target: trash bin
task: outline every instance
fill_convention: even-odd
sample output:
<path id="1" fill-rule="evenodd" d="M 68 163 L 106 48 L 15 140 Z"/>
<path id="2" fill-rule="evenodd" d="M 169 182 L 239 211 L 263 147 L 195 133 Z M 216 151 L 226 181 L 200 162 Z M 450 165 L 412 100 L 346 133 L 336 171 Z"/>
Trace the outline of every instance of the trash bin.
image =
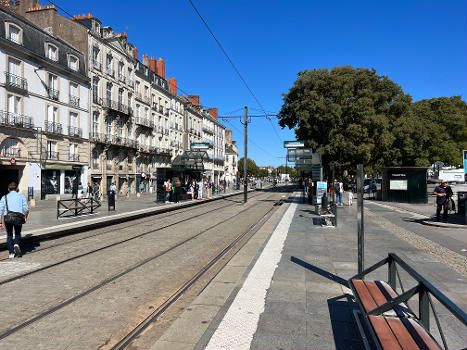
<path id="1" fill-rule="evenodd" d="M 109 190 L 108 193 L 108 210 L 115 210 L 115 192 Z"/>
<path id="2" fill-rule="evenodd" d="M 458 209 L 458 213 L 464 215 L 466 214 L 466 208 L 467 192 L 463 191 L 459 191 L 458 193 L 457 191 L 458 199 L 458 203 L 457 205 Z"/>

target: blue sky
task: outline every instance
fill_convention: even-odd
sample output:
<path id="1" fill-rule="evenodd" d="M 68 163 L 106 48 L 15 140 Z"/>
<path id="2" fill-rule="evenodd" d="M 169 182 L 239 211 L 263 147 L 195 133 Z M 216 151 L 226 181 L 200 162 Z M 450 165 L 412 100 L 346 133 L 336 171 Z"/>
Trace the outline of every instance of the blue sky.
<path id="1" fill-rule="evenodd" d="M 434 1 L 430 0 L 380 1 L 316 1 L 193 0 L 196 5 L 265 109 L 272 112 L 279 112 L 282 102 L 282 93 L 286 93 L 295 80 L 299 70 L 347 65 L 377 69 L 378 74 L 387 76 L 397 83 L 416 100 L 441 96 L 461 95 L 465 101 L 467 80 L 466 33 L 466 0 Z M 206 107 L 218 107 L 220 116 L 249 105 L 251 114 L 261 114 L 258 106 L 225 58 L 187 0 L 153 1 L 82 0 L 78 1 L 52 0 L 72 14 L 91 13 L 118 32 L 126 31 L 129 39 L 139 49 L 139 53 L 163 58 L 166 63 L 166 76 L 177 78 L 179 87 L 187 93 L 200 95 L 201 103 Z M 249 156 L 259 165 L 279 165 L 284 163 L 285 152 L 281 141 L 295 139 L 293 131 L 283 130 L 273 120 L 274 128 L 268 120 L 255 117 L 249 128 Z M 242 156 L 243 152 L 242 125 L 235 119 L 223 124 L 232 129 Z M 46 0 L 40 2 L 46 6 Z"/>

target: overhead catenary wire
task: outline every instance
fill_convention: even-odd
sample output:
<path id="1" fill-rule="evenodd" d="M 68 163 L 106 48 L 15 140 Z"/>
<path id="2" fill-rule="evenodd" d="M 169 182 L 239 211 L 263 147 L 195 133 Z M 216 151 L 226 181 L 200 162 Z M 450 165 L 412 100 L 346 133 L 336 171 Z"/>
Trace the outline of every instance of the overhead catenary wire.
<path id="1" fill-rule="evenodd" d="M 224 55 L 227 59 L 238 76 L 258 105 L 261 109 L 264 114 L 266 119 L 271 123 L 272 128 L 279 140 L 283 141 L 271 120 L 268 116 L 263 106 L 242 75 L 224 48 L 211 29 L 195 5 L 192 0 L 188 0 L 194 10 L 204 24 L 208 31 L 219 47 Z"/>

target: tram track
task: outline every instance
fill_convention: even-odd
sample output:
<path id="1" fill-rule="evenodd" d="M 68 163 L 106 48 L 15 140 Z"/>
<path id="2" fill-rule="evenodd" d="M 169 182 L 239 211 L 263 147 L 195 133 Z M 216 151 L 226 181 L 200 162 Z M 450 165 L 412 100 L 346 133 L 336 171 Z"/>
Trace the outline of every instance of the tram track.
<path id="1" fill-rule="evenodd" d="M 137 338 L 143 333 L 145 329 L 155 322 L 162 315 L 189 290 L 189 288 L 208 272 L 212 267 L 236 247 L 237 249 L 234 255 L 222 263 L 221 270 L 249 240 L 253 235 L 249 237 L 242 242 L 241 241 L 272 213 L 277 207 L 277 206 L 282 204 L 282 200 L 278 200 L 272 207 L 253 224 L 240 234 L 199 270 L 191 278 L 186 281 L 168 298 L 162 303 L 150 314 L 134 328 L 124 337 L 110 348 L 110 350 L 124 350 Z M 211 282 L 213 278 L 210 278 L 205 287 Z M 237 245 L 241 242 L 240 246 Z"/>
<path id="2" fill-rule="evenodd" d="M 36 313 L 34 316 L 16 325 L 5 330 L 0 333 L 0 340 L 1 340 L 29 326 L 51 314 L 102 288 L 112 282 L 124 276 L 158 258 L 182 246 L 209 231 L 257 206 L 263 202 L 258 201 L 257 203 L 253 204 L 242 210 L 202 230 L 195 234 L 172 245 L 166 249 L 155 254 L 126 268 L 123 270 L 108 277 L 91 287 L 65 300 L 60 302 L 44 311 Z M 117 242 L 111 245 L 97 249 L 93 252 L 90 252 L 73 257 L 57 263 L 16 276 L 2 282 L 4 284 L 29 276 L 34 273 L 40 272 L 58 265 L 96 252 L 117 245 Z M 167 227 L 155 229 L 144 233 L 144 235 L 164 229 L 191 220 L 191 218 L 187 218 L 168 225 Z M 132 240 L 140 237 L 133 237 L 124 241 Z M 274 194 L 266 197 L 266 200 L 272 197 Z M 219 211 L 219 208 L 214 209 Z M 227 206 L 233 206 L 231 204 Z"/>
<path id="3" fill-rule="evenodd" d="M 109 233 L 115 232 L 115 228 L 113 228 L 113 224 L 110 225 L 111 228 L 102 232 L 72 240 L 51 245 L 47 247 L 39 249 L 34 250 L 27 253 L 28 255 L 40 252 L 57 247 L 63 246 L 91 238 L 93 238 Z M 213 203 L 211 202 L 201 202 L 200 204 L 194 207 L 185 207 L 178 209 L 174 209 L 170 214 L 164 213 L 162 220 L 168 217 L 179 215 L 184 213 L 188 213 L 194 209 L 198 209 L 200 206 L 204 206 Z M 123 230 L 127 228 L 131 227 L 135 225 L 135 220 L 145 220 L 141 222 L 142 225 L 145 221 L 154 220 L 154 216 L 160 215 L 162 213 L 156 213 L 149 216 L 142 218 L 130 219 L 131 223 L 127 225 L 118 227 L 118 230 Z M 216 209 L 222 209 L 226 207 L 241 203 L 233 201 L 229 198 L 222 198 L 221 200 L 225 201 L 236 202 L 226 206 L 222 206 Z M 61 236 L 46 240 L 55 240 L 62 239 L 67 236 Z M 77 235 L 94 230 L 89 230 L 87 231 L 74 233 L 70 235 Z M 9 258 L 1 258 L 0 262 L 5 261 L 9 261 Z M 256 198 L 259 194 L 254 195 L 250 195 L 250 198 Z M 233 197 L 243 195 L 243 192 L 238 194 L 231 196 Z M 114 225 L 122 225 L 120 222 Z M 25 244 L 32 244 L 30 242 Z M 204 215 L 203 213 L 200 215 Z"/>

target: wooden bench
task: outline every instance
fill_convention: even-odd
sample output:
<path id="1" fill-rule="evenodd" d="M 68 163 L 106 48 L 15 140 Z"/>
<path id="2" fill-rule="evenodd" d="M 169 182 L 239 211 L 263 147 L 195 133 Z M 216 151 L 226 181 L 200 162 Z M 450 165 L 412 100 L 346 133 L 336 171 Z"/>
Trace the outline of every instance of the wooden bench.
<path id="1" fill-rule="evenodd" d="M 423 349 L 432 350 L 438 350 L 443 349 L 429 331 L 430 305 L 433 312 L 442 340 L 445 349 L 447 349 L 446 341 L 435 310 L 430 297 L 431 294 L 467 327 L 467 315 L 462 311 L 440 292 L 404 262 L 396 254 L 390 253 L 387 258 L 349 279 L 349 286 L 352 290 L 359 309 L 354 315 L 360 332 L 366 348 L 401 350 Z M 396 263 L 406 271 L 417 281 L 418 285 L 405 292 L 399 294 L 395 291 L 397 270 Z M 372 281 L 364 281 L 365 275 L 386 264 L 388 263 L 388 268 L 389 283 L 380 280 Z M 408 306 L 407 301 L 417 293 L 419 297 L 419 313 L 418 317 Z M 369 332 L 373 340 L 374 346 L 370 345 L 365 335 Z M 368 332 L 365 332 L 359 315 L 363 317 Z"/>

